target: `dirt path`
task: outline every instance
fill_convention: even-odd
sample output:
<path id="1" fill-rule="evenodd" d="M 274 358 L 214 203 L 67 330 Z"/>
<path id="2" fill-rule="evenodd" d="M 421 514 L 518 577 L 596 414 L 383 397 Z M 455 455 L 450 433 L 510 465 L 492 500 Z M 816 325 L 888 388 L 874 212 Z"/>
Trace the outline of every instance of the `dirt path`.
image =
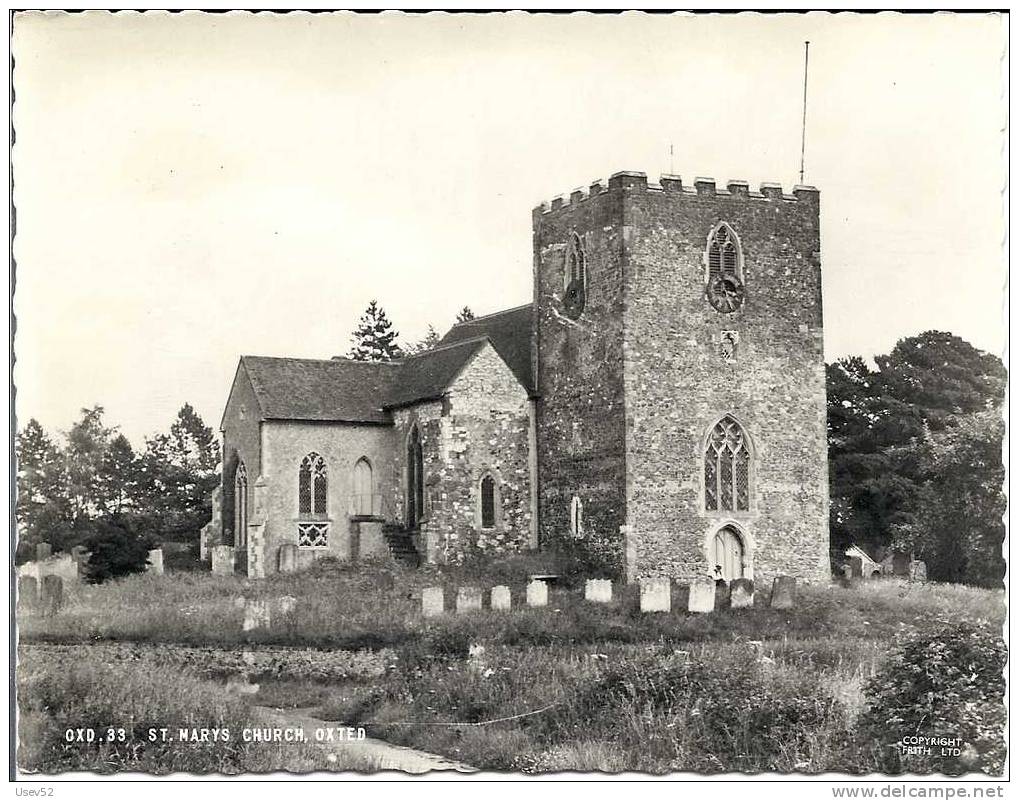
<path id="1" fill-rule="evenodd" d="M 395 770 L 415 774 L 440 771 L 476 772 L 475 768 L 451 761 L 441 756 L 407 747 L 399 746 L 377 739 L 349 740 L 342 739 L 330 742 L 317 742 L 314 734 L 317 729 L 327 729 L 340 725 L 315 718 L 303 710 L 284 710 L 258 706 L 254 708 L 264 716 L 269 725 L 286 728 L 302 727 L 308 740 L 335 756 L 338 765 L 370 761 L 376 770 Z"/>

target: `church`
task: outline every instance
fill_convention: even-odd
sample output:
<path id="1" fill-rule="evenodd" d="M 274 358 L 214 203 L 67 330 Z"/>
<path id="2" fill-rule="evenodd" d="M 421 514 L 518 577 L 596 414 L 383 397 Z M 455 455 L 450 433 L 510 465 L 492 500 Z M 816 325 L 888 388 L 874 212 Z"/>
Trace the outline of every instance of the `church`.
<path id="1" fill-rule="evenodd" d="M 214 517 L 203 531 L 203 549 L 229 553 L 237 570 L 255 578 L 305 567 L 321 556 L 358 561 L 378 558 L 439 565 L 536 549 L 583 551 L 592 563 L 627 581 L 652 576 L 768 579 L 782 573 L 817 582 L 829 576 L 827 443 L 818 190 L 764 183 L 755 191 L 745 182 L 696 178 L 692 185 L 667 174 L 654 184 L 641 172 L 622 172 L 533 209 L 533 302 L 452 326 L 435 348 L 391 362 L 241 356 L 221 422 L 224 481 L 214 497 Z"/>

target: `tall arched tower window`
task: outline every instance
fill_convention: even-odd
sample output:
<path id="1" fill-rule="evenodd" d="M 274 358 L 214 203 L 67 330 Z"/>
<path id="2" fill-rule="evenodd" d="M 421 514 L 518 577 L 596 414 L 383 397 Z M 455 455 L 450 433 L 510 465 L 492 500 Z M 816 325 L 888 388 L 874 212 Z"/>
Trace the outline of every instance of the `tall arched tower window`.
<path id="1" fill-rule="evenodd" d="M 581 240 L 578 234 L 573 232 L 568 241 L 564 277 L 564 289 L 563 306 L 566 313 L 574 319 L 580 316 L 586 303 L 587 277 L 587 271 L 586 258 Z"/>
<path id="2" fill-rule="evenodd" d="M 748 438 L 740 425 L 732 416 L 726 415 L 712 428 L 706 443 L 704 459 L 704 475 L 705 509 L 709 511 L 750 511 L 750 480 L 751 456 Z"/>
<path id="3" fill-rule="evenodd" d="M 326 516 L 327 487 L 327 475 L 326 464 L 323 458 L 313 451 L 302 460 L 299 470 L 299 515 L 304 516 Z"/>
<path id="4" fill-rule="evenodd" d="M 582 537 L 584 533 L 583 510 L 583 504 L 581 500 L 578 496 L 574 495 L 571 500 L 570 509 L 570 530 L 572 535 L 577 538 Z"/>
<path id="5" fill-rule="evenodd" d="M 412 429 L 407 441 L 407 459 L 406 518 L 407 528 L 416 529 L 423 516 L 424 495 L 423 458 L 423 453 L 419 429 L 416 424 Z"/>
<path id="6" fill-rule="evenodd" d="M 709 235 L 706 255 L 707 267 L 706 293 L 709 301 L 716 310 L 722 313 L 731 313 L 742 306 L 744 298 L 744 281 L 742 253 L 738 238 L 734 230 L 726 222 L 720 222 L 714 227 Z"/>
<path id="7" fill-rule="evenodd" d="M 239 461 L 235 472 L 234 487 L 234 533 L 235 547 L 245 547 L 247 538 L 248 508 L 248 480 L 244 463 Z"/>

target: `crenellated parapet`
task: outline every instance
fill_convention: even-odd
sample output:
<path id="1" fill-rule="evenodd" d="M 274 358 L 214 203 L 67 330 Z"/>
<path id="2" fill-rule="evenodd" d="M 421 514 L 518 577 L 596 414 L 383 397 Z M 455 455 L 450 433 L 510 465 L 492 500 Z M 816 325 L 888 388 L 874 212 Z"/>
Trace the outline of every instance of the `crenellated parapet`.
<path id="1" fill-rule="evenodd" d="M 685 184 L 681 176 L 662 174 L 658 183 L 649 182 L 646 173 L 634 171 L 623 171 L 613 174 L 607 181 L 601 180 L 595 181 L 588 187 L 577 188 L 567 195 L 561 195 L 534 208 L 533 214 L 538 215 L 554 212 L 586 202 L 600 195 L 617 191 L 659 193 L 677 196 L 732 198 L 752 201 L 804 203 L 817 203 L 820 191 L 811 185 L 796 185 L 789 194 L 785 193 L 781 184 L 769 182 L 761 183 L 758 190 L 751 190 L 748 182 L 741 180 L 729 180 L 724 187 L 719 187 L 714 178 L 696 177 L 691 184 Z"/>

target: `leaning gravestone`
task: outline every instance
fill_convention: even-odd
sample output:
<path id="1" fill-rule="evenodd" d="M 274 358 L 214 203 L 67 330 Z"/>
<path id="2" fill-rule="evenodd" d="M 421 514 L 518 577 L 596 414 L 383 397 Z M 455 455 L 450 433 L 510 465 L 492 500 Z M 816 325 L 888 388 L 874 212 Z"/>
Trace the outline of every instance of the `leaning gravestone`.
<path id="1" fill-rule="evenodd" d="M 548 600 L 548 588 L 545 582 L 537 580 L 531 580 L 526 587 L 526 602 L 529 607 L 542 607 L 547 606 Z"/>
<path id="2" fill-rule="evenodd" d="M 714 611 L 715 603 L 715 593 L 716 585 L 713 579 L 708 578 L 692 582 L 689 589 L 688 611 L 695 613 L 709 613 Z"/>
<path id="3" fill-rule="evenodd" d="M 426 617 L 432 617 L 441 615 L 444 610 L 444 593 L 442 587 L 430 587 L 422 589 L 422 614 Z"/>
<path id="4" fill-rule="evenodd" d="M 730 608 L 734 609 L 750 607 L 754 606 L 754 585 L 752 580 L 745 578 L 734 579 L 730 586 Z"/>
<path id="5" fill-rule="evenodd" d="M 46 575 L 42 581 L 42 604 L 44 611 L 48 614 L 56 614 L 62 606 L 63 602 L 63 581 L 60 576 L 52 575 Z"/>
<path id="6" fill-rule="evenodd" d="M 26 575 L 18 578 L 18 605 L 23 608 L 28 609 L 33 609 L 37 607 L 39 602 L 39 589 L 36 577 Z"/>
<path id="7" fill-rule="evenodd" d="M 250 631 L 262 628 L 269 629 L 271 621 L 270 606 L 269 601 L 265 600 L 248 599 L 245 604 L 244 612 L 243 631 Z"/>
<path id="8" fill-rule="evenodd" d="M 912 561 L 909 566 L 909 581 L 924 582 L 927 580 L 927 574 L 926 563 L 923 561 Z"/>
<path id="9" fill-rule="evenodd" d="M 500 585 L 492 588 L 490 598 L 490 605 L 492 610 L 511 610 L 511 595 L 509 587 L 504 585 Z"/>
<path id="10" fill-rule="evenodd" d="M 44 542 L 39 542 L 36 547 L 36 561 L 44 561 L 50 558 L 52 554 L 52 547 L 50 543 Z"/>
<path id="11" fill-rule="evenodd" d="M 150 550 L 148 554 L 148 565 L 145 571 L 157 575 L 163 575 L 163 552 L 162 548 L 157 548 L 159 549 Z"/>
<path id="12" fill-rule="evenodd" d="M 640 580 L 640 612 L 671 612 L 671 580 L 667 578 L 646 578 Z"/>
<path id="13" fill-rule="evenodd" d="M 588 579 L 585 584 L 585 600 L 600 603 L 609 603 L 612 599 L 612 581 L 608 579 Z"/>
<path id="14" fill-rule="evenodd" d="M 778 609 L 789 609 L 793 607 L 795 602 L 796 582 L 795 577 L 785 576 L 779 576 L 774 579 L 772 593 L 770 601 L 770 607 Z"/>
<path id="15" fill-rule="evenodd" d="M 456 599 L 456 609 L 457 613 L 464 613 L 482 610 L 482 593 L 480 588 L 474 587 L 459 587 Z"/>
<path id="16" fill-rule="evenodd" d="M 280 546 L 279 555 L 279 573 L 291 573 L 296 571 L 297 567 L 297 556 L 298 552 L 297 545 L 290 543 L 286 543 Z"/>
<path id="17" fill-rule="evenodd" d="M 215 575 L 233 575 L 235 568 L 235 550 L 232 546 L 224 545 L 220 545 L 212 547 L 212 573 Z"/>

